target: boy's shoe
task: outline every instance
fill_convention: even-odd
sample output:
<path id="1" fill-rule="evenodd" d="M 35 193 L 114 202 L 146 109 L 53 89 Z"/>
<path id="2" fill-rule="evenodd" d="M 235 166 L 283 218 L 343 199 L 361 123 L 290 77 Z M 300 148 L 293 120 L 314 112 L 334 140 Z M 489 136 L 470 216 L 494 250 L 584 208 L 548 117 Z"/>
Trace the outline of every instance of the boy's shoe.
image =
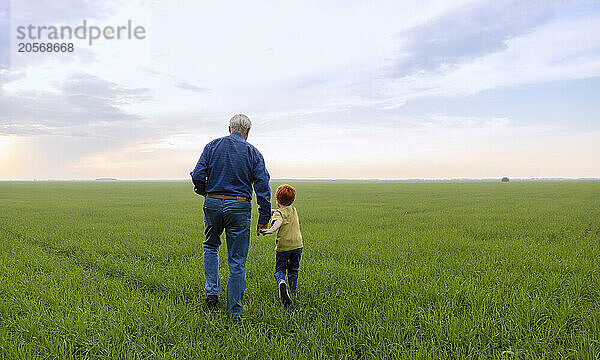
<path id="1" fill-rule="evenodd" d="M 285 281 L 281 281 L 278 286 L 279 288 L 279 296 L 284 306 L 288 306 L 291 304 L 291 300 L 289 294 L 287 290 L 287 285 Z"/>
<path id="2" fill-rule="evenodd" d="M 218 295 L 207 295 L 206 298 L 206 303 L 209 307 L 213 308 L 218 306 Z"/>

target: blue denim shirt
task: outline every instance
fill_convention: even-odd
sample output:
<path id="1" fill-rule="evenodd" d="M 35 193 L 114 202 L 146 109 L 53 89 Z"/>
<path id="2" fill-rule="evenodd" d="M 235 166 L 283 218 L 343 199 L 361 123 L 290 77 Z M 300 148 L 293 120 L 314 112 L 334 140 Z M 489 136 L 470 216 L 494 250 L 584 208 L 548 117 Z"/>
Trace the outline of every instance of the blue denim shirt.
<path id="1" fill-rule="evenodd" d="M 240 133 L 233 132 L 228 136 L 216 139 L 206 145 L 194 169 L 190 174 L 195 187 L 194 192 L 204 196 L 208 193 L 214 193 L 238 196 L 243 196 L 252 199 L 252 186 L 256 192 L 259 209 L 259 224 L 267 224 L 271 216 L 270 191 L 269 181 L 271 177 L 266 169 L 262 154 L 252 145 L 246 141 Z"/>

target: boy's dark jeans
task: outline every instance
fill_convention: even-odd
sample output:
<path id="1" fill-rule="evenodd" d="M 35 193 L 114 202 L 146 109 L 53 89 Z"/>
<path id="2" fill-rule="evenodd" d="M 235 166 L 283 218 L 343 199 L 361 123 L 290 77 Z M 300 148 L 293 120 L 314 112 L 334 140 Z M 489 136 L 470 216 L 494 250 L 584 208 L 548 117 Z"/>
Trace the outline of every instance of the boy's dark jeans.
<path id="1" fill-rule="evenodd" d="M 274 275 L 277 283 L 285 279 L 287 269 L 288 282 L 291 292 L 296 290 L 298 275 L 299 277 L 299 265 L 301 257 L 302 248 L 292 250 L 288 251 L 276 252 L 276 269 Z"/>

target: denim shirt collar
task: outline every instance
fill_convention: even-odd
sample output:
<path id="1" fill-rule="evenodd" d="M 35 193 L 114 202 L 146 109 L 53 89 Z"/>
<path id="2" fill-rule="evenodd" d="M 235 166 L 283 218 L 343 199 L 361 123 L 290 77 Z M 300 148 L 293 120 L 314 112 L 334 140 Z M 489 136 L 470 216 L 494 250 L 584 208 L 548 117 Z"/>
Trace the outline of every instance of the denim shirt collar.
<path id="1" fill-rule="evenodd" d="M 229 136 L 239 137 L 238 138 L 244 141 L 246 141 L 243 135 L 237 132 L 231 132 L 231 134 Z"/>

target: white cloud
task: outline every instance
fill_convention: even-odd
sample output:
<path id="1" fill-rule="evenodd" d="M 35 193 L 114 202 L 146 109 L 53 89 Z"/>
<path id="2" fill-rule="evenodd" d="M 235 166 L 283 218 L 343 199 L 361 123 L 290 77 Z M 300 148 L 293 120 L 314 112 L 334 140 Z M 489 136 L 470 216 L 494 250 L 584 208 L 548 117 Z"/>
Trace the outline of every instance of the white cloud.
<path id="1" fill-rule="evenodd" d="M 149 100 L 148 89 L 129 89 L 116 84 L 85 73 L 75 73 L 68 78 L 54 91 L 26 90 L 7 92 L 0 88 L 0 106 L 3 110 L 0 114 L 0 134 L 31 135 L 42 133 L 51 134 L 74 134 L 79 133 L 83 130 L 92 136 L 92 130 L 98 130 L 98 125 L 119 124 L 125 121 L 141 120 L 140 116 L 123 111 L 119 106 Z"/>
<path id="2" fill-rule="evenodd" d="M 429 96 L 464 96 L 495 88 L 525 84 L 596 77 L 600 75 L 600 38 L 594 35 L 596 30 L 600 25 L 600 16 L 593 16 L 582 19 L 552 22 L 526 34 L 505 41 L 506 49 L 443 69 L 432 71 L 424 71 L 395 80 L 386 79 L 380 83 L 389 99 L 381 101 L 382 106 L 392 108 L 396 105 L 402 105 L 410 98 Z"/>

